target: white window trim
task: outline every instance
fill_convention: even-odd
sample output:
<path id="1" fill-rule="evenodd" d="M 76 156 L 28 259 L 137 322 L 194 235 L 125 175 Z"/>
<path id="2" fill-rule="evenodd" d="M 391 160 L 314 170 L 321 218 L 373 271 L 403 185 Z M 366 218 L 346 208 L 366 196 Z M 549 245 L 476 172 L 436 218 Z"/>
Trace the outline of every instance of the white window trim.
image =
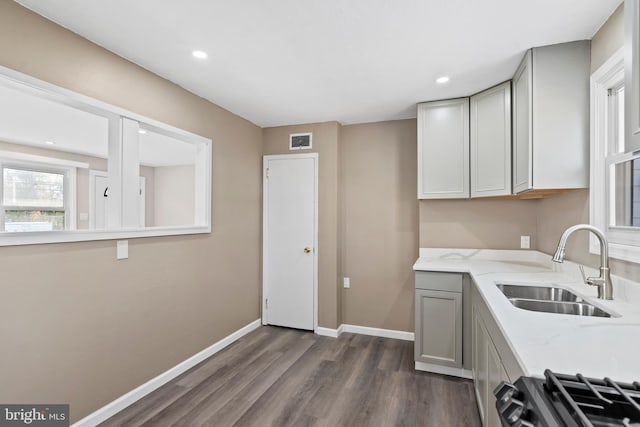
<path id="1" fill-rule="evenodd" d="M 624 51 L 622 47 L 617 51 L 600 67 L 591 75 L 591 101 L 590 158 L 591 162 L 590 181 L 590 223 L 604 231 L 609 241 L 609 257 L 637 263 L 640 258 L 640 231 L 626 227 L 609 227 L 609 214 L 607 210 L 610 193 L 607 161 L 607 140 L 608 134 L 606 113 L 608 100 L 608 89 L 624 80 Z M 589 247 L 590 253 L 600 254 L 600 246 L 595 236 L 590 235 Z"/>
<path id="2" fill-rule="evenodd" d="M 85 241 L 122 239 L 210 233 L 212 229 L 211 223 L 212 201 L 212 163 L 213 141 L 207 138 L 98 100 L 63 88 L 0 65 L 0 77 L 11 84 L 17 84 L 21 87 L 26 87 L 42 96 L 73 107 L 109 118 L 110 126 L 120 126 L 122 119 L 129 119 L 144 124 L 145 128 L 156 132 L 175 137 L 183 141 L 197 145 L 195 199 L 196 216 L 194 225 L 162 227 L 121 227 L 104 230 L 76 230 L 18 233 L 0 233 L 0 246 L 74 242 Z"/>

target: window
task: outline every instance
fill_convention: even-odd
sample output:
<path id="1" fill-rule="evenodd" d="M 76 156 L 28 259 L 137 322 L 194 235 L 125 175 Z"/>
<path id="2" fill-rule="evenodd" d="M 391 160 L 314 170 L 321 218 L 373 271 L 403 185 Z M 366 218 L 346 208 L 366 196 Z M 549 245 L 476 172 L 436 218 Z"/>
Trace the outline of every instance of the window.
<path id="1" fill-rule="evenodd" d="M 67 218 L 67 214 L 69 202 L 69 196 L 65 191 L 65 171 L 46 171 L 42 170 L 3 166 L 2 171 L 2 211 L 0 217 L 2 229 L 7 232 L 43 231 L 64 230 L 70 228 L 70 222 Z"/>
<path id="2" fill-rule="evenodd" d="M 604 231 L 610 243 L 610 256 L 617 258 L 636 262 L 640 257 L 640 153 L 627 153 L 625 145 L 625 117 L 624 56 L 621 49 L 596 71 L 591 78 L 591 120 L 592 124 L 591 137 L 591 184 L 590 213 L 591 223 Z M 590 252 L 599 254 L 599 246 L 592 235 L 590 243 Z"/>
<path id="3" fill-rule="evenodd" d="M 200 136 L 58 87 L 0 66 L 0 246 L 25 244 L 113 239 L 203 233 L 211 232 L 211 176 L 212 140 Z"/>

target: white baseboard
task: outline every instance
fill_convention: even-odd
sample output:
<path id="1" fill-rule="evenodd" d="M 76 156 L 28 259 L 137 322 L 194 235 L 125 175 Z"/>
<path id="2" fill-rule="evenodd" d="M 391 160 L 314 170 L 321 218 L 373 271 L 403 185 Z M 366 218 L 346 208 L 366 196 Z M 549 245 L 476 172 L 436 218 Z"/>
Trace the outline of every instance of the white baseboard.
<path id="1" fill-rule="evenodd" d="M 318 335 L 336 338 L 341 334 L 341 327 L 337 329 L 334 329 L 322 327 L 317 327 L 315 331 L 316 334 Z"/>
<path id="2" fill-rule="evenodd" d="M 75 423 L 71 427 L 91 427 L 96 426 L 137 401 L 196 365 L 211 356 L 220 351 L 237 340 L 261 326 L 261 320 L 257 319 L 198 353 L 143 384 L 106 405 Z"/>
<path id="3" fill-rule="evenodd" d="M 408 341 L 414 341 L 414 333 L 412 332 L 383 329 L 346 324 L 342 324 L 336 329 L 321 327 L 317 327 L 315 333 L 322 336 L 326 336 L 335 338 L 339 337 L 342 333 L 351 333 L 396 339 Z"/>
<path id="4" fill-rule="evenodd" d="M 456 368 L 437 365 L 423 362 L 415 361 L 415 369 L 417 370 L 447 375 L 465 378 L 469 379 L 473 379 L 473 375 L 471 370 L 460 368 Z"/>
<path id="5" fill-rule="evenodd" d="M 396 339 L 408 341 L 414 341 L 414 333 L 412 332 L 401 331 L 384 329 L 368 327 L 346 324 L 342 324 L 339 328 L 340 333 L 346 332 L 351 333 Z"/>

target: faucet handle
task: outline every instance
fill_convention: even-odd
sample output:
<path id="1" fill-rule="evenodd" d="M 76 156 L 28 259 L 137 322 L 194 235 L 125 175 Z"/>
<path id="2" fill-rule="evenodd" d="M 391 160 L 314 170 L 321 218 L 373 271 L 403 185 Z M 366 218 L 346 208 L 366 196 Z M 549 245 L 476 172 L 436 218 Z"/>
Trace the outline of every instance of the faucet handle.
<path id="1" fill-rule="evenodd" d="M 588 279 L 587 278 L 584 270 L 584 266 L 580 264 L 579 263 L 579 267 L 583 281 L 584 284 L 588 283 Z"/>

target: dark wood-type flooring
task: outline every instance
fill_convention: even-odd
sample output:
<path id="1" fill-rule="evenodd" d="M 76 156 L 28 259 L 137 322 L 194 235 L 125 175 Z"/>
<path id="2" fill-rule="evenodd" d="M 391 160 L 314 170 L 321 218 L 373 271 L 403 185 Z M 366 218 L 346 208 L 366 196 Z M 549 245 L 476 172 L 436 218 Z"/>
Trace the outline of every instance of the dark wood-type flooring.
<path id="1" fill-rule="evenodd" d="M 309 332 L 273 327 L 261 327 L 109 419 L 102 426 L 397 426 L 481 426 L 471 381 L 446 376 L 414 371 L 413 342 L 345 333 L 338 339 L 318 336 Z"/>

